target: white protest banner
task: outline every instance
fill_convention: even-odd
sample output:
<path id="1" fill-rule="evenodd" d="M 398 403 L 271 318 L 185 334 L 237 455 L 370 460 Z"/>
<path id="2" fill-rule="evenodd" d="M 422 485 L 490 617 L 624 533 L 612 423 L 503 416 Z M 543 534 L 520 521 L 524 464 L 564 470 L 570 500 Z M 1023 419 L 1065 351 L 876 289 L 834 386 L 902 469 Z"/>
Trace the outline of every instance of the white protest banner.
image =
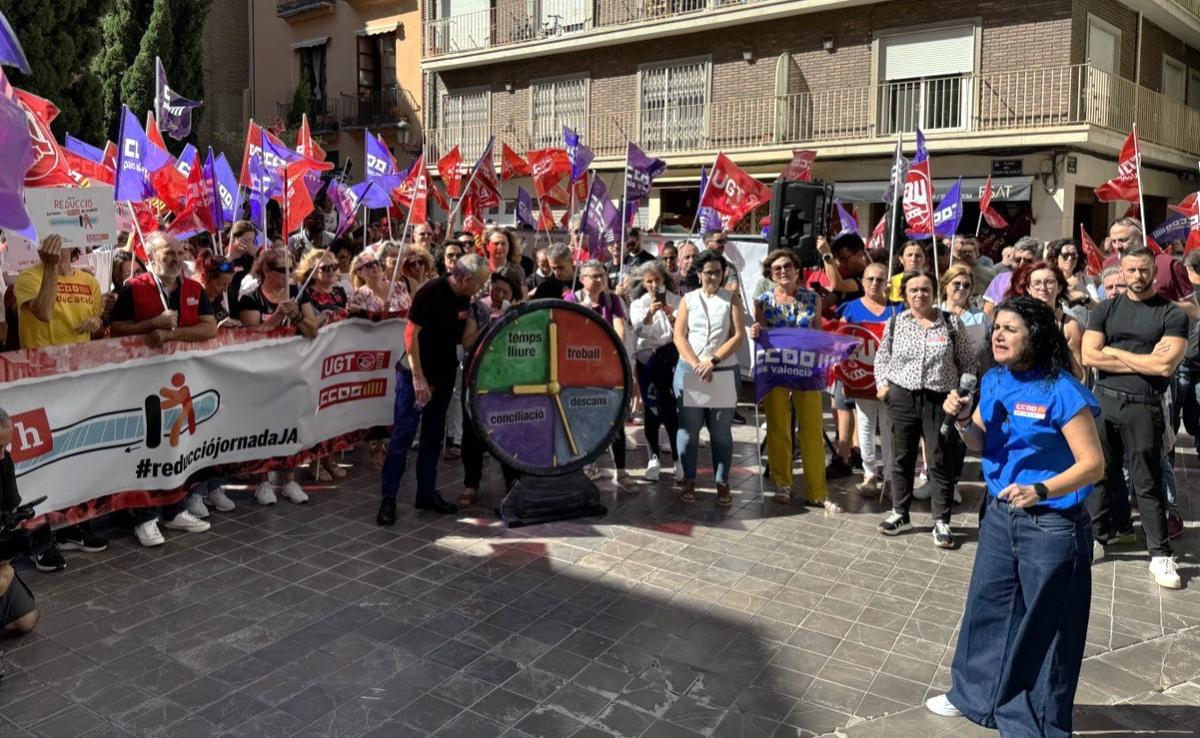
<path id="1" fill-rule="evenodd" d="M 25 200 L 28 212 L 40 238 L 54 233 L 62 237 L 64 250 L 73 248 L 90 249 L 117 243 L 117 233 L 112 186 L 98 185 L 84 188 L 76 187 L 31 188 L 25 189 Z"/>
<path id="2" fill-rule="evenodd" d="M 13 417 L 14 437 L 11 451 L 23 498 L 49 497 L 37 512 L 56 511 L 113 493 L 141 490 L 173 490 L 205 467 L 288 456 L 347 433 L 392 423 L 396 363 L 402 350 L 404 320 L 371 321 L 354 319 L 326 325 L 313 340 L 296 337 L 268 338 L 212 348 L 180 349 L 165 355 L 124 356 L 122 339 L 59 347 L 44 354 L 19 352 L 2 356 L 7 381 L 0 386 L 0 405 Z M 75 371 L 55 371 L 84 364 L 105 350 L 122 358 Z"/>

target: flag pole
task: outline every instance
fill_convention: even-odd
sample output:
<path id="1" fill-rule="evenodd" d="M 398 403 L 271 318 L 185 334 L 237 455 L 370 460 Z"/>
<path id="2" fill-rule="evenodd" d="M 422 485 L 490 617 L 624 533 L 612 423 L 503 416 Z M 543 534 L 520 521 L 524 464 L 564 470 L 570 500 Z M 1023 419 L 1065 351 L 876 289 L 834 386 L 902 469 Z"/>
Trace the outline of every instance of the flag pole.
<path id="1" fill-rule="evenodd" d="M 629 157 L 629 142 L 627 139 L 627 152 L 624 166 L 623 187 L 620 216 L 621 222 L 621 237 L 619 253 L 619 280 L 623 281 L 626 269 L 625 262 L 625 247 L 627 228 L 627 217 L 626 213 L 627 205 L 628 181 Z"/>
<path id="2" fill-rule="evenodd" d="M 142 245 L 143 251 L 145 248 L 146 241 L 135 212 L 131 201 L 124 201 L 130 213 L 131 218 L 133 222 L 135 231 Z M 157 276 L 152 274 L 159 289 L 157 291 L 159 294 L 164 311 L 168 311 L 169 307 L 161 285 L 158 281 Z M 147 264 L 145 269 L 149 272 L 149 265 Z M 132 248 L 131 253 L 136 259 L 136 255 L 132 254 Z"/>
<path id="3" fill-rule="evenodd" d="M 1148 249 L 1148 227 L 1145 208 L 1141 174 L 1141 157 L 1140 140 L 1137 135 L 1137 125 L 1135 120 L 1133 127 L 1133 131 L 1136 149 L 1136 172 L 1138 187 L 1139 220 L 1142 227 L 1143 247 Z"/>
<path id="4" fill-rule="evenodd" d="M 583 257 L 585 253 L 590 257 L 590 246 L 586 229 L 587 209 L 593 193 L 596 177 L 595 170 L 588 169 L 589 181 L 588 191 L 580 217 L 579 234 L 582 240 L 577 251 L 572 257 L 575 265 L 571 292 L 574 293 L 578 287 L 580 266 L 582 262 L 587 261 Z"/>
<path id="5" fill-rule="evenodd" d="M 456 201 L 451 211 L 447 221 L 449 226 L 453 223 L 459 212 L 462 204 L 478 172 L 482 162 L 477 162 L 477 164 L 473 169 L 466 183 L 462 188 L 460 197 Z M 490 161 L 487 165 L 491 166 Z"/>
<path id="6" fill-rule="evenodd" d="M 893 193 L 891 205 L 891 226 L 889 230 L 889 253 L 887 278 L 890 299 L 891 283 L 894 273 L 895 261 L 894 257 L 897 225 L 897 219 L 900 208 L 899 202 L 902 197 L 902 187 L 898 180 L 899 171 L 894 162 L 892 177 L 892 185 Z M 903 131 L 898 131 L 897 151 L 903 156 Z"/>
<path id="7" fill-rule="evenodd" d="M 282 225 L 281 230 L 286 249 L 288 253 L 290 266 L 291 254 L 290 246 L 286 246 L 288 239 L 288 235 L 286 231 L 288 220 L 287 216 L 288 212 L 289 187 L 286 164 L 283 170 L 283 186 L 284 196 L 281 210 L 282 218 Z M 285 274 L 285 293 L 290 295 L 291 279 L 291 266 Z M 264 215 L 266 209 L 264 204 Z"/>
<path id="8" fill-rule="evenodd" d="M 398 277 L 403 255 L 403 239 L 408 230 L 411 221 L 414 203 L 410 202 L 410 206 L 406 218 L 404 229 L 402 232 L 402 240 L 393 269 L 388 292 L 384 304 L 385 311 L 393 295 L 396 281 Z M 390 229 L 391 218 L 389 213 L 389 227 Z"/>

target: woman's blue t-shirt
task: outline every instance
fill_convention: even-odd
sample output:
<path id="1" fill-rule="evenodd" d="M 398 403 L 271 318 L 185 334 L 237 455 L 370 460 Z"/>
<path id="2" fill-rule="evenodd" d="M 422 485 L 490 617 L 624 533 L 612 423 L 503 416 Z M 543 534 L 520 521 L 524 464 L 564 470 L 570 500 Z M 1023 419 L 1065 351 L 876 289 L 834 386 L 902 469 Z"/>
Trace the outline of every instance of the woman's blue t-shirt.
<path id="1" fill-rule="evenodd" d="M 860 298 L 847 303 L 840 304 L 835 310 L 837 316 L 846 321 L 859 324 L 872 323 L 885 323 L 892 317 L 905 309 L 904 304 L 888 303 L 881 314 L 877 315 L 868 309 Z"/>
<path id="2" fill-rule="evenodd" d="M 1012 483 L 1031 484 L 1046 481 L 1067 469 L 1076 462 L 1061 429 L 1081 410 L 1087 407 L 1094 418 L 1101 412 L 1094 394 L 1074 377 L 1062 371 L 1053 381 L 1026 373 L 1014 373 L 1003 367 L 995 367 L 985 374 L 981 387 L 980 413 L 985 429 L 985 442 L 982 457 L 984 477 L 989 495 L 996 496 Z M 1080 504 L 1093 490 L 1092 484 L 1070 493 L 1039 503 L 1034 507 L 1064 509 Z"/>

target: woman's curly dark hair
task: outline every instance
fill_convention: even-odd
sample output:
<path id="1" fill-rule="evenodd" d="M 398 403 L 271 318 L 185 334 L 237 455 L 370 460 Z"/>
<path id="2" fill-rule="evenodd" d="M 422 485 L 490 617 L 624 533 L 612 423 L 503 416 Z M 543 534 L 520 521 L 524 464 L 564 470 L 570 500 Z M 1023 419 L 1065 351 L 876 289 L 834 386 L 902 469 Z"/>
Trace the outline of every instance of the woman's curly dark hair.
<path id="1" fill-rule="evenodd" d="M 1050 381 L 1061 374 L 1071 375 L 1071 354 L 1065 338 L 1059 327 L 1054 311 L 1043 302 L 1026 294 L 1005 299 L 996 308 L 996 316 L 1007 311 L 1019 317 L 1025 325 L 1029 333 L 1029 342 L 1022 354 L 1012 366 L 1013 370 L 1026 371 L 1034 370 Z"/>
<path id="2" fill-rule="evenodd" d="M 722 267 L 722 269 L 727 271 L 729 267 L 729 263 L 722 255 L 711 249 L 707 249 L 702 251 L 694 258 L 693 267 L 695 269 L 697 276 L 702 272 L 706 264 L 710 262 L 718 262 Z"/>
<path id="3" fill-rule="evenodd" d="M 1052 272 L 1059 287 L 1058 301 L 1063 304 L 1067 299 L 1068 283 L 1066 277 L 1058 267 L 1056 261 L 1044 259 L 1024 264 L 1016 269 L 1013 273 L 1009 287 L 1004 296 L 1006 298 L 1027 295 L 1031 277 L 1034 272 L 1044 270 Z"/>

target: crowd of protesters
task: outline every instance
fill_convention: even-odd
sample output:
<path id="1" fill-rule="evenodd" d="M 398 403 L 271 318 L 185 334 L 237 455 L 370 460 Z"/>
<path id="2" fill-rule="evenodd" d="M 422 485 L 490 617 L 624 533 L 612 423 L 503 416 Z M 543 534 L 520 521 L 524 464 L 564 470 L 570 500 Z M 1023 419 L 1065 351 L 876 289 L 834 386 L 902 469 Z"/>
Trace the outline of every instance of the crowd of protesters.
<path id="1" fill-rule="evenodd" d="M 311 339 L 328 323 L 349 316 L 408 318 L 390 428 L 374 428 L 366 446 L 382 481 L 377 524 L 393 526 L 410 452 L 416 446 L 415 507 L 443 514 L 480 504 L 487 450 L 473 427 L 463 423 L 464 377 L 483 330 L 519 303 L 537 298 L 562 298 L 594 310 L 626 344 L 636 379 L 636 416 L 644 432 L 647 483 L 676 482 L 681 503 L 697 504 L 700 448 L 709 448 L 715 505 L 732 505 L 733 425 L 741 420 L 738 349 L 776 327 L 821 330 L 828 320 L 883 326 L 874 361 L 876 397 L 853 398 L 838 384 L 829 392 L 777 388 L 763 399 L 765 465 L 771 504 L 790 505 L 794 497 L 828 515 L 844 515 L 845 502 L 829 481 L 858 475 L 857 493 L 891 502 L 878 533 L 893 537 L 913 529 L 912 501 L 930 500 L 933 545 L 953 549 L 958 539 L 951 525 L 968 450 L 980 454 L 986 489 L 979 549 L 991 551 L 988 567 L 976 566 L 962 638 L 979 647 L 959 650 L 952 693 L 929 704 L 935 711 L 1003 724 L 990 701 L 1004 678 L 994 661 L 1046 658 L 1047 647 L 1076 667 L 1039 678 L 1038 690 L 1075 689 L 1090 578 L 1062 562 L 1086 565 L 1103 558 L 1107 545 L 1136 543 L 1131 500 L 1136 502 L 1154 581 L 1165 589 L 1182 586 L 1169 541 L 1184 530 L 1174 476 L 1175 434 L 1182 423 L 1194 439 L 1200 437 L 1199 254 L 1144 249 L 1141 225 L 1128 217 L 1114 222 L 1103 245 L 1108 258 L 1102 275 L 1088 275 L 1084 250 L 1073 240 L 1018 239 L 993 262 L 973 237 L 958 236 L 935 248 L 916 240 L 899 244 L 890 269 L 887 252 L 869 252 L 855 233 L 818 241 L 819 265 L 807 265 L 790 249 L 771 250 L 753 289 L 724 254 L 731 235 L 719 230 L 650 251 L 636 228 L 601 261 L 581 258 L 580 230 L 529 255 L 521 233 L 491 224 L 483 234 L 440 234 L 427 224 L 394 241 L 378 230 L 336 239 L 318 210 L 290 240 L 266 241 L 251 222 L 237 222 L 218 243 L 186 243 L 160 233 L 146 236 L 144 261 L 122 250 L 114 260 L 112 289 L 103 288 L 52 235 L 39 248 L 41 263 L 20 274 L 11 288 L 9 348 L 37 348 L 116 336 L 143 336 L 148 346 L 205 341 L 230 328 L 289 328 Z M 165 543 L 160 527 L 193 534 L 209 530 L 210 509 L 232 511 L 227 478 L 200 475 L 178 505 L 133 510 L 136 538 L 147 547 Z M 276 469 L 254 483 L 253 501 L 262 505 L 307 502 L 301 480 L 332 482 L 347 475 L 334 458 L 324 456 L 305 469 Z M 992 653 L 1028 616 L 997 600 L 1014 587 L 1067 617 L 1007 653 Z M 102 551 L 108 544 L 85 524 L 56 531 L 56 546 L 37 556 L 36 568 L 52 572 L 66 567 L 63 551 Z M 625 423 L 611 447 L 611 482 L 621 494 L 634 494 Z M 444 498 L 436 477 L 443 459 L 463 465 L 464 484 L 454 503 Z M 1039 535 L 1073 542 L 1070 551 L 1023 553 L 1007 543 Z M 1062 722 L 1061 706 L 1049 702 L 1011 718 Z M 1040 574 L 1028 575 L 1021 563 L 1031 555 Z M 979 378 L 980 392 L 966 393 L 967 376 Z M 506 487 L 519 473 L 500 463 Z M 607 476 L 594 464 L 588 476 Z"/>

